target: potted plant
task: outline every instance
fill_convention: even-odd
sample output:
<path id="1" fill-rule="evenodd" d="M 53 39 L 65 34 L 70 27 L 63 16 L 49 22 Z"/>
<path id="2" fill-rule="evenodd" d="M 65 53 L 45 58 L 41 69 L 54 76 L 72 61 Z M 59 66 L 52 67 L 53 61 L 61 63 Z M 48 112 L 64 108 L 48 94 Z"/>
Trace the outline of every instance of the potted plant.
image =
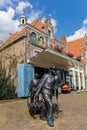
<path id="1" fill-rule="evenodd" d="M 61 51 L 62 53 L 63 47 L 58 46 L 58 50 L 60 53 Z"/>
<path id="2" fill-rule="evenodd" d="M 66 55 L 71 57 L 75 57 L 74 56 L 71 52 L 65 52 Z"/>
<path id="3" fill-rule="evenodd" d="M 75 59 L 79 61 L 81 61 L 81 56 L 77 56 Z"/>

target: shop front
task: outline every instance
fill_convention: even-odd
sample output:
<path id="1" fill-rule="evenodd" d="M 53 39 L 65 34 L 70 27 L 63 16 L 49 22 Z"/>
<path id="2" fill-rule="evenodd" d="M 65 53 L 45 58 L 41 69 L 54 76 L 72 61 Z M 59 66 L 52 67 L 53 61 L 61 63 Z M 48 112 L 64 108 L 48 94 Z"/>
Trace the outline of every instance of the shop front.
<path id="1" fill-rule="evenodd" d="M 47 49 L 43 51 L 36 55 L 32 57 L 31 56 L 30 63 L 33 65 L 38 67 L 36 68 L 42 67 L 44 69 L 44 73 L 48 71 L 46 70 L 53 66 L 55 66 L 61 69 L 62 70 L 61 77 L 67 85 L 71 86 L 74 90 L 80 89 L 84 89 L 85 87 L 84 80 L 84 76 L 83 65 L 82 63 L 78 61 L 73 58 L 67 56 L 59 52 L 59 53 L 50 49 Z M 75 76 L 75 75 L 77 71 L 77 76 Z"/>
<path id="2" fill-rule="evenodd" d="M 26 77 L 30 77 L 30 79 L 24 77 L 25 81 L 22 81 L 25 82 L 27 82 L 27 85 L 26 84 L 26 83 L 25 83 L 24 87 L 26 88 L 28 88 L 28 84 L 29 84 L 31 78 L 32 79 L 33 78 L 35 73 L 39 73 L 41 76 L 45 73 L 47 72 L 50 67 L 55 66 L 61 69 L 62 70 L 61 73 L 62 71 L 61 76 L 63 80 L 64 80 L 67 85 L 71 85 L 72 84 L 75 90 L 77 86 L 76 86 L 78 83 L 78 89 L 81 89 L 81 86 L 79 81 L 81 80 L 81 84 L 82 84 L 84 88 L 84 82 L 83 78 L 81 78 L 81 76 L 79 76 L 79 74 L 82 75 L 82 76 L 83 77 L 84 73 L 83 71 L 78 71 L 77 79 L 76 77 L 75 77 L 73 72 L 78 69 L 79 70 L 81 70 L 83 65 L 81 62 L 77 61 L 76 60 L 69 57 L 63 54 L 53 51 L 55 50 L 48 49 L 47 49 L 43 50 L 43 51 L 39 53 L 34 56 L 31 57 L 28 64 L 26 63 L 27 64 L 27 69 L 30 70 L 31 68 L 32 72 L 31 73 L 28 71 L 26 69 L 26 64 L 25 66 L 24 64 L 25 68 L 24 66 L 25 69 L 23 71 L 25 72 L 23 74 L 28 76 Z M 18 75 L 18 79 L 21 79 L 21 76 L 23 75 L 19 74 Z M 20 88 L 24 86 L 22 85 L 20 87 L 20 81 L 19 84 L 18 88 Z M 71 72 L 72 72 L 72 76 L 68 73 Z M 21 94 L 17 95 L 20 97 L 21 97 Z M 28 81 L 28 82 L 26 81 L 27 79 L 29 80 Z M 28 69 L 29 66 L 30 69 Z M 26 73 L 27 73 L 28 74 L 24 74 Z M 20 67 L 19 68 L 20 70 Z M 73 68 L 75 69 L 72 69 Z M 25 95 L 26 97 L 26 94 Z"/>

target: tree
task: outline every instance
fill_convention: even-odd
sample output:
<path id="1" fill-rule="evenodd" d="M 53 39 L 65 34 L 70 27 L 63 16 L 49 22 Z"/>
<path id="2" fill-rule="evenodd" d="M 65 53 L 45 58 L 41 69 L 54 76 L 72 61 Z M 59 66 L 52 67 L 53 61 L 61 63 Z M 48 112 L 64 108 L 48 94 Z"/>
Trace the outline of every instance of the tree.
<path id="1" fill-rule="evenodd" d="M 6 76 L 6 71 L 5 67 L 2 67 L 2 64 L 0 60 L 0 100 L 5 99 L 9 99 L 16 98 L 15 88 L 13 84 L 13 82 L 10 77 L 11 76 Z"/>

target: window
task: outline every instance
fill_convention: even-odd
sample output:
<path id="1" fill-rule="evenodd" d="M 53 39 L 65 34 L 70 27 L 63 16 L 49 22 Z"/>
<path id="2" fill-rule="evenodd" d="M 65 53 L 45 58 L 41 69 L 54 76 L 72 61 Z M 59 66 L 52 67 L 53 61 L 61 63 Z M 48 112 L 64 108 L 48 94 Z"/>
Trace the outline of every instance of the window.
<path id="1" fill-rule="evenodd" d="M 85 46 L 87 47 L 87 42 L 85 42 Z"/>
<path id="2" fill-rule="evenodd" d="M 40 35 L 39 42 L 41 42 L 43 45 L 44 41 L 44 38 L 41 36 Z"/>
<path id="3" fill-rule="evenodd" d="M 22 21 L 22 24 L 24 24 L 24 18 Z"/>
<path id="4" fill-rule="evenodd" d="M 86 75 L 87 73 L 87 66 L 86 65 L 84 70 Z"/>
<path id="5" fill-rule="evenodd" d="M 87 87 L 87 78 L 85 78 L 85 83 Z"/>
<path id="6" fill-rule="evenodd" d="M 48 30 L 48 34 L 51 38 L 51 32 L 52 31 Z"/>
<path id="7" fill-rule="evenodd" d="M 32 44 L 37 44 L 37 42 L 36 33 L 34 32 L 33 31 L 30 35 L 30 40 Z"/>
<path id="8" fill-rule="evenodd" d="M 87 60 L 87 49 L 85 53 L 85 57 Z"/>
<path id="9" fill-rule="evenodd" d="M 41 35 L 39 38 L 38 45 L 42 47 L 46 47 L 46 42 L 45 44 L 44 39 Z"/>

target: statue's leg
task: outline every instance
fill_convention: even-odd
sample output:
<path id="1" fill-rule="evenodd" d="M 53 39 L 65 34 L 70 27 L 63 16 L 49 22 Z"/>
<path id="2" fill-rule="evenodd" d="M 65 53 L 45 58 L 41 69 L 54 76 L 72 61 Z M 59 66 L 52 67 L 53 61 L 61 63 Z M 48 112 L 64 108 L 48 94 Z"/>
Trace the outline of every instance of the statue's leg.
<path id="1" fill-rule="evenodd" d="M 54 125 L 53 113 L 52 108 L 52 101 L 49 100 L 47 113 L 47 122 L 49 126 L 53 127 Z"/>
<path id="2" fill-rule="evenodd" d="M 41 108 L 40 119 L 45 120 L 46 122 L 47 118 L 47 113 L 45 103 L 43 102 L 41 106 L 43 106 Z"/>
<path id="3" fill-rule="evenodd" d="M 44 98 L 47 110 L 47 124 L 52 127 L 54 126 L 53 114 L 52 107 L 52 95 L 50 93 L 46 93 L 42 96 L 44 96 Z"/>
<path id="4" fill-rule="evenodd" d="M 51 115 L 47 115 L 47 123 L 49 126 L 54 127 L 54 125 L 53 114 L 49 114 Z"/>

